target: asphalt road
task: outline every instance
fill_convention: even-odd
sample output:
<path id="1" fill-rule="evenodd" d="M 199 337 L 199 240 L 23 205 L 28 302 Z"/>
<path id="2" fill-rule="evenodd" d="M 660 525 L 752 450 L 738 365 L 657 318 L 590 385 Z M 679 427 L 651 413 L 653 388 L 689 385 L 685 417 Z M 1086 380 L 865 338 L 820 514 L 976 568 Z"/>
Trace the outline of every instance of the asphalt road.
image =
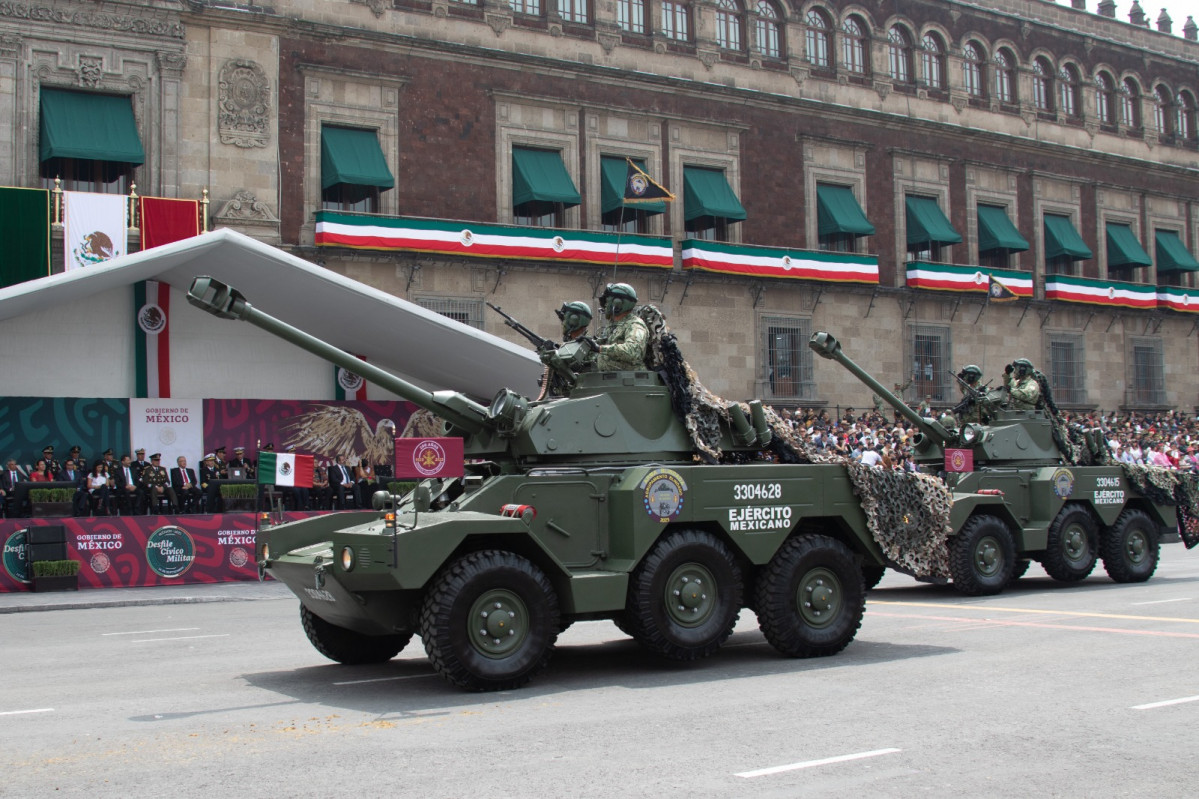
<path id="1" fill-rule="evenodd" d="M 1199 770 L 1192 749 L 1199 718 L 1199 553 L 1166 544 L 1158 574 L 1145 585 L 1113 585 L 1102 572 L 1075 586 L 1056 584 L 1035 566 L 1017 587 L 995 598 L 973 598 L 890 574 L 870 596 L 866 619 L 854 643 L 836 657 L 807 661 L 782 659 L 765 643 L 748 611 L 723 652 L 687 667 L 656 661 L 607 622 L 578 623 L 563 635 L 550 668 L 525 689 L 497 694 L 463 694 L 434 675 L 418 639 L 388 665 L 351 668 L 329 663 L 311 648 L 300 629 L 296 601 L 267 590 L 253 600 L 0 614 L 0 796 L 167 796 L 658 797 L 663 796 L 852 797 L 1191 797 L 1199 793 Z"/>

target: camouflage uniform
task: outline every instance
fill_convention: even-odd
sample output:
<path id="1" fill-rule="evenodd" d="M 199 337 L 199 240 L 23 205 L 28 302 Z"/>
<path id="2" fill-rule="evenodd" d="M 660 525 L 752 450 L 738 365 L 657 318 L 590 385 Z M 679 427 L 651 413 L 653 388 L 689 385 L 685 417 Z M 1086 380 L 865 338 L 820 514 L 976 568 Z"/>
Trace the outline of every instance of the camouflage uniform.
<path id="1" fill-rule="evenodd" d="M 608 330 L 600 342 L 601 346 L 597 359 L 597 368 L 601 371 L 645 370 L 645 355 L 649 334 L 647 326 L 636 314 L 630 312 L 622 319 L 615 322 Z"/>
<path id="2" fill-rule="evenodd" d="M 1033 375 L 1026 375 L 1025 377 L 1009 379 L 1005 377 L 1005 382 L 1008 386 L 1009 400 L 1010 407 L 1014 409 L 1035 409 L 1040 398 L 1040 387 Z"/>

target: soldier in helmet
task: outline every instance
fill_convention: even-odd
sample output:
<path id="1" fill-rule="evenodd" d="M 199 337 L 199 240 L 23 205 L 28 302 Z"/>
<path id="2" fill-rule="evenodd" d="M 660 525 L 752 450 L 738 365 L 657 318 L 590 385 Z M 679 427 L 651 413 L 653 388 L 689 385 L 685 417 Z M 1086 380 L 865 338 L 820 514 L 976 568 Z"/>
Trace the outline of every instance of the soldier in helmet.
<path id="1" fill-rule="evenodd" d="M 542 395 L 555 396 L 566 396 L 574 383 L 573 374 L 586 366 L 584 361 L 567 363 L 552 344 L 548 342 L 538 351 L 541 362 L 551 368 L 547 378 L 549 383 Z M 563 345 L 585 338 L 592 316 L 592 311 L 587 303 L 581 301 L 563 302 L 560 309 L 554 311 L 562 323 Z M 594 350 L 588 349 L 583 351 L 583 358 Z"/>
<path id="2" fill-rule="evenodd" d="M 1019 358 L 1005 368 L 1003 383 L 1008 393 L 1008 406 L 1014 409 L 1035 409 L 1041 399 L 1041 388 L 1033 373 L 1035 370 L 1031 361 L 1025 358 Z"/>
<path id="3" fill-rule="evenodd" d="M 963 399 L 953 410 L 959 424 L 970 422 L 984 423 L 988 421 L 985 404 L 985 387 L 981 385 L 982 371 L 976 364 L 969 364 L 960 370 L 957 375 L 963 395 Z"/>
<path id="4" fill-rule="evenodd" d="M 601 371 L 645 370 L 645 356 L 649 335 L 648 328 L 639 316 L 632 312 L 637 303 L 636 291 L 626 283 L 607 284 L 600 298 L 600 307 L 609 324 L 599 342 L 600 346 L 597 361 L 597 368 Z"/>

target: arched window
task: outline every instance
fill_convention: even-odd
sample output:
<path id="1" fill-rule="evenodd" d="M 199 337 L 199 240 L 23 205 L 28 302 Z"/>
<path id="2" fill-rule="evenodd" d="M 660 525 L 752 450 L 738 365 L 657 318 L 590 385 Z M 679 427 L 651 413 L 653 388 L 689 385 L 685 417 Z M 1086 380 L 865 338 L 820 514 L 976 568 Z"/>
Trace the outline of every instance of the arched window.
<path id="1" fill-rule="evenodd" d="M 1188 91 L 1179 91 L 1178 98 L 1176 121 L 1176 132 L 1179 138 L 1185 140 L 1190 140 L 1196 138 L 1196 104 L 1195 97 Z"/>
<path id="2" fill-rule="evenodd" d="M 764 56 L 771 58 L 779 58 L 782 52 L 780 30 L 779 15 L 774 6 L 766 0 L 758 0 L 753 6 L 753 25 L 755 45 L 756 50 Z"/>
<path id="3" fill-rule="evenodd" d="M 1100 124 L 1114 126 L 1116 122 L 1116 110 L 1115 99 L 1116 93 L 1114 81 L 1106 72 L 1099 72 L 1095 78 L 1097 97 L 1097 112 Z"/>
<path id="4" fill-rule="evenodd" d="M 995 96 L 1001 103 L 1012 104 L 1017 101 L 1016 90 L 1015 65 L 1016 61 L 1011 52 L 1005 49 L 998 49 L 995 54 Z"/>
<path id="5" fill-rule="evenodd" d="M 1081 116 L 1082 109 L 1081 100 L 1081 79 L 1077 68 L 1071 64 L 1063 64 L 1058 72 L 1059 84 L 1060 111 L 1067 116 L 1077 118 Z"/>
<path id="6" fill-rule="evenodd" d="M 892 27 L 888 33 L 889 49 L 889 63 L 890 73 L 894 81 L 901 83 L 910 83 L 913 79 L 913 52 L 912 39 L 904 28 L 898 25 Z"/>
<path id="7" fill-rule="evenodd" d="M 971 41 L 966 44 L 963 50 L 963 75 L 964 87 L 969 97 L 980 98 L 984 96 L 984 50 L 975 42 Z"/>
<path id="8" fill-rule="evenodd" d="M 737 0 L 716 0 L 716 42 L 719 47 L 730 50 L 742 50 L 742 27 L 741 10 Z"/>
<path id="9" fill-rule="evenodd" d="M 1173 134 L 1173 115 L 1171 111 L 1174 104 L 1170 89 L 1164 85 L 1160 84 L 1154 90 L 1154 124 L 1159 136 L 1167 137 Z"/>
<path id="10" fill-rule="evenodd" d="M 857 17 L 846 17 L 842 25 L 842 66 L 849 72 L 857 74 L 863 74 L 867 72 L 866 63 L 866 38 L 864 26 Z"/>
<path id="11" fill-rule="evenodd" d="M 831 37 L 831 26 L 828 19 L 823 12 L 817 9 L 813 9 L 808 12 L 806 19 L 806 34 L 807 60 L 815 67 L 827 68 L 832 66 L 830 41 Z"/>
<path id="12" fill-rule="evenodd" d="M 1120 90 L 1121 123 L 1128 128 L 1137 129 L 1141 128 L 1141 98 L 1139 86 L 1134 79 L 1128 78 L 1123 83 Z"/>
<path id="13" fill-rule="evenodd" d="M 666 38 L 678 41 L 690 41 L 690 10 L 688 5 L 680 0 L 663 0 L 661 9 L 662 15 L 662 33 Z"/>
<path id="14" fill-rule="evenodd" d="M 1052 65 L 1045 57 L 1036 57 L 1033 62 L 1032 68 L 1033 74 L 1033 87 L 1034 103 L 1037 111 L 1048 112 L 1053 111 L 1054 91 L 1053 85 L 1054 75 Z"/>
<path id="15" fill-rule="evenodd" d="M 621 29 L 635 34 L 645 34 L 647 30 L 645 0 L 617 0 L 618 24 Z"/>
<path id="16" fill-rule="evenodd" d="M 934 33 L 928 33 L 923 36 L 921 57 L 924 82 L 929 88 L 941 90 L 945 89 L 945 48 L 939 36 Z"/>

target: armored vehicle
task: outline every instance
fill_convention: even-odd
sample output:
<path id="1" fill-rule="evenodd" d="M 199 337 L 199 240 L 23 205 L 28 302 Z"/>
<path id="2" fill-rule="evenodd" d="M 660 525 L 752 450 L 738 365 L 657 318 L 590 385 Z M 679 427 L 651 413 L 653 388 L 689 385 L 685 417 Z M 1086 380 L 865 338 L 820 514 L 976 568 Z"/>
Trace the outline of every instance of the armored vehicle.
<path id="1" fill-rule="evenodd" d="M 768 413 L 759 402 L 721 408 L 714 440 L 724 462 L 701 457 L 662 377 L 655 371 L 579 372 L 565 397 L 536 402 L 504 389 L 486 406 L 453 391 L 426 391 L 261 312 L 231 287 L 202 276 L 190 287 L 188 302 L 223 318 L 244 320 L 358 374 L 442 418 L 447 436 L 462 437 L 465 460 L 463 477 L 425 479 L 403 498 L 376 494 L 374 510 L 331 514 L 260 529 L 256 545 L 259 568 L 289 586 L 300 600 L 302 627 L 317 651 L 342 664 L 380 662 L 393 658 L 418 633 L 433 665 L 452 684 L 470 690 L 508 689 L 524 684 L 545 666 L 559 633 L 575 620 L 611 619 L 645 648 L 670 660 L 691 660 L 712 654 L 728 639 L 742 607 L 753 607 L 767 641 L 787 657 L 834 655 L 852 641 L 864 615 L 863 567 L 881 569 L 887 560 L 874 538 L 845 466 L 779 463 L 761 456 L 774 442 Z M 575 362 L 571 350 L 560 360 Z"/>
<path id="2" fill-rule="evenodd" d="M 1054 579 L 1069 583 L 1087 578 L 1100 558 L 1108 575 L 1116 582 L 1148 581 L 1156 569 L 1162 532 L 1177 528 L 1189 548 L 1199 542 L 1192 523 L 1197 493 L 1195 476 L 1155 467 L 1131 467 L 1113 463 L 1102 437 L 1068 428 L 1058 420 L 1046 385 L 1043 403 L 1028 411 L 1005 408 L 1003 390 L 980 391 L 962 404 L 965 412 L 976 402 L 984 412 L 934 420 L 922 417 L 846 356 L 837 340 L 829 333 L 817 332 L 808 343 L 816 353 L 845 367 L 919 430 L 913 445 L 914 459 L 923 471 L 938 475 L 953 493 L 952 530 L 947 540 L 952 584 L 966 595 L 995 594 L 1024 574 L 1033 559 Z M 1000 503 L 983 506 L 974 501 L 980 494 L 996 496 Z"/>

